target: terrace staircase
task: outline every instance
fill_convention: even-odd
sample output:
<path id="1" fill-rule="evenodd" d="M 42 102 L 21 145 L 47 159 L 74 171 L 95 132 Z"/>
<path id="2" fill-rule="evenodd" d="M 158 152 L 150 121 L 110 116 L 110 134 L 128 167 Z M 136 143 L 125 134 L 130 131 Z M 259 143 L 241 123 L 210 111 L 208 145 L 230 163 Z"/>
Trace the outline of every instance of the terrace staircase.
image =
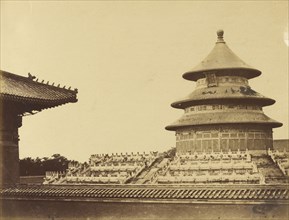
<path id="1" fill-rule="evenodd" d="M 256 164 L 259 171 L 265 178 L 265 182 L 266 184 L 283 183 L 288 183 L 288 177 L 285 176 L 279 168 L 277 164 L 275 164 L 271 157 L 268 155 L 264 155 L 252 155 L 252 161 Z"/>
<path id="2" fill-rule="evenodd" d="M 133 184 L 142 184 L 149 181 L 150 177 L 152 177 L 157 170 L 158 170 L 157 165 L 160 164 L 163 159 L 163 156 L 159 156 L 161 157 L 156 158 L 156 160 L 149 166 L 143 169 L 142 172 L 140 172 L 138 176 L 137 176 L 133 179 L 132 179 L 130 183 Z"/>

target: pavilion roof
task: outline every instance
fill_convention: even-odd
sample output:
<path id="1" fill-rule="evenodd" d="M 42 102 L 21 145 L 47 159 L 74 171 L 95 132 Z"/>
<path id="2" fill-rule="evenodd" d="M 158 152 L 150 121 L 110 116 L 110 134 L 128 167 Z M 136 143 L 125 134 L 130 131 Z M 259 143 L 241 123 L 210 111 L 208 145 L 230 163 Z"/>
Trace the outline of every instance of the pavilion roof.
<path id="1" fill-rule="evenodd" d="M 217 31 L 218 39 L 213 49 L 205 59 L 195 67 L 191 70 L 183 74 L 183 78 L 194 81 L 198 80 L 200 78 L 205 78 L 205 73 L 209 72 L 213 72 L 217 74 L 223 74 L 221 73 L 228 70 L 233 71 L 232 75 L 241 75 L 249 79 L 259 76 L 261 73 L 261 71 L 251 67 L 242 60 L 228 47 L 223 39 L 224 32 L 221 30 Z"/>
<path id="2" fill-rule="evenodd" d="M 272 119 L 267 116 L 262 112 L 253 112 L 235 111 L 231 112 L 225 111 L 221 111 L 223 112 L 205 113 L 189 114 L 185 114 L 178 120 L 172 124 L 166 127 L 167 130 L 176 130 L 183 127 L 203 125 L 220 124 L 256 124 L 267 125 L 270 127 L 279 127 L 283 124 Z"/>
<path id="3" fill-rule="evenodd" d="M 30 74 L 26 77 L 0 70 L 0 101 L 5 102 L 14 103 L 15 105 L 23 107 L 22 111 L 42 110 L 43 109 L 54 107 L 64 104 L 77 102 L 77 89 L 71 90 L 70 88 L 66 89 L 65 87 L 61 88 L 59 86 L 50 85 L 49 83 L 39 82 Z"/>

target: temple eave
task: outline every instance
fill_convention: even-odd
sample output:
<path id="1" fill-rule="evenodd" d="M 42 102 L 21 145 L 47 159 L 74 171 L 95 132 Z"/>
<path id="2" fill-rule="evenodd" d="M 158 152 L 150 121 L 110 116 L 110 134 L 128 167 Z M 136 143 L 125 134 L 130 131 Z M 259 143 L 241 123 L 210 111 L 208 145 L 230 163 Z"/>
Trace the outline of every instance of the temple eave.
<path id="1" fill-rule="evenodd" d="M 204 126 L 213 125 L 220 125 L 218 126 L 227 125 L 236 125 L 234 126 L 243 125 L 260 125 L 265 127 L 276 128 L 283 126 L 283 123 L 277 122 L 254 122 L 250 121 L 238 122 L 231 122 L 225 121 L 227 122 L 218 122 L 202 123 L 198 124 L 194 123 L 182 124 L 174 124 L 166 126 L 165 129 L 171 131 L 176 131 L 183 128 L 194 127 Z"/>
<path id="2" fill-rule="evenodd" d="M 53 108 L 70 103 L 75 103 L 77 102 L 77 98 L 72 96 L 72 97 L 65 98 L 56 100 L 51 100 L 32 98 L 7 95 L 1 96 L 0 97 L 0 101 L 1 103 L 5 103 L 5 105 L 12 105 L 17 106 L 17 110 L 19 114 L 32 111 L 34 110 L 36 111 L 40 111 L 46 109 Z"/>
<path id="3" fill-rule="evenodd" d="M 228 103 L 249 104 L 257 104 L 262 106 L 266 106 L 273 105 L 275 102 L 275 100 L 269 98 L 249 97 L 221 97 L 217 98 L 211 97 L 210 98 L 196 99 L 186 99 L 174 102 L 170 105 L 174 108 L 180 109 L 184 109 L 188 107 L 200 104 L 215 104 Z"/>
<path id="4" fill-rule="evenodd" d="M 184 79 L 192 81 L 196 81 L 201 78 L 204 78 L 206 73 L 214 72 L 216 75 L 220 76 L 225 75 L 238 76 L 242 76 L 248 79 L 251 79 L 257 77 L 261 75 L 261 71 L 257 70 L 259 69 L 250 68 L 234 67 L 226 66 L 228 67 L 210 68 L 202 69 L 200 68 L 194 69 L 190 71 L 184 73 L 182 76 Z"/>

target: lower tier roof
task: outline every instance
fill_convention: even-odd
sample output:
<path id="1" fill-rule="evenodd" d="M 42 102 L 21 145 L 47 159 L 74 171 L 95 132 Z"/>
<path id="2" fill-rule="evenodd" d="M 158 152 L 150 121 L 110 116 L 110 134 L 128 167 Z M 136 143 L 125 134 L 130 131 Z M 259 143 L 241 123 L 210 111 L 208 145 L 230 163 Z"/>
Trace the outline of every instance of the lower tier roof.
<path id="1" fill-rule="evenodd" d="M 184 127 L 204 125 L 221 124 L 232 124 L 232 126 L 235 124 L 252 124 L 265 125 L 273 128 L 282 126 L 282 123 L 276 121 L 272 119 L 267 116 L 262 112 L 250 112 L 236 111 L 232 112 L 224 111 L 222 112 L 207 113 L 189 114 L 185 114 L 178 120 L 172 124 L 166 127 L 167 130 L 171 130 L 175 131 L 176 130 Z"/>

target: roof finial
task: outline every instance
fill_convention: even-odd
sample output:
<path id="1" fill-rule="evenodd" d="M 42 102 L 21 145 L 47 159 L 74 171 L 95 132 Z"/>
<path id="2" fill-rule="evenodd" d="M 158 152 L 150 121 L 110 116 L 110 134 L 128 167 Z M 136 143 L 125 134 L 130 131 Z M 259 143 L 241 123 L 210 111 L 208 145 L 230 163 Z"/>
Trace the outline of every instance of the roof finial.
<path id="1" fill-rule="evenodd" d="M 225 32 L 221 29 L 217 31 L 217 35 L 218 37 L 217 42 L 224 42 L 223 37 L 224 33 Z"/>

